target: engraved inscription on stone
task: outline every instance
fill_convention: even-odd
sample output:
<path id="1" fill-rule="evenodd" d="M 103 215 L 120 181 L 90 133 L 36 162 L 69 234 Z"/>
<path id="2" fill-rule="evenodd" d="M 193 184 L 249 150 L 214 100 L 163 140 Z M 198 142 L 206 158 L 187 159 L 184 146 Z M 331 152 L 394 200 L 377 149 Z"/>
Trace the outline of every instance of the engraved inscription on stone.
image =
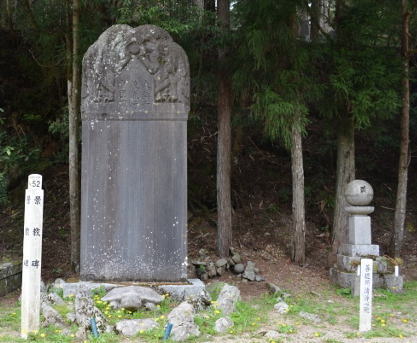
<path id="1" fill-rule="evenodd" d="M 152 111 L 152 107 L 161 104 L 172 104 L 168 111 L 175 112 L 183 112 L 189 108 L 189 66 L 187 56 L 181 47 L 175 43 L 167 32 L 153 25 L 144 25 L 134 29 L 126 25 L 115 25 L 101 35 L 97 42 L 89 48 L 83 60 L 82 91 L 82 115 L 84 120 L 89 114 L 91 119 L 98 115 L 122 116 L 126 114 L 131 119 Z"/>

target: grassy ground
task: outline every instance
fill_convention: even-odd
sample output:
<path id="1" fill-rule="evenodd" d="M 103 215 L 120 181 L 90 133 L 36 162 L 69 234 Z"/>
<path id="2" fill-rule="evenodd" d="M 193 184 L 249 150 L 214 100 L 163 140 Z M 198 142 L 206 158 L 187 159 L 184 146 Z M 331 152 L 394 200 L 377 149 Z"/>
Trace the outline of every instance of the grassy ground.
<path id="1" fill-rule="evenodd" d="M 373 311 L 373 330 L 359 335 L 358 330 L 358 298 L 352 298 L 348 292 L 328 286 L 317 291 L 288 298 L 289 313 L 281 315 L 273 311 L 273 306 L 277 301 L 276 297 L 266 294 L 250 301 L 238 303 L 236 312 L 231 315 L 235 325 L 222 335 L 216 334 L 213 328 L 216 320 L 222 316 L 216 305 L 216 297 L 219 287 L 212 287 L 213 302 L 211 307 L 197 314 L 195 320 L 200 328 L 201 336 L 188 341 L 193 342 L 259 342 L 282 343 L 287 342 L 354 343 L 358 342 L 387 343 L 403 342 L 412 343 L 417 342 L 417 330 L 415 324 L 417 317 L 417 282 L 410 282 L 405 284 L 405 293 L 395 295 L 381 289 L 375 292 Z M 123 338 L 114 334 L 104 334 L 99 338 L 88 338 L 84 343 L 100 343 L 157 342 L 162 340 L 164 328 L 167 320 L 167 315 L 176 304 L 167 296 L 155 312 L 134 312 L 123 310 L 113 310 L 101 299 L 102 293 L 98 292 L 94 297 L 96 304 L 106 316 L 109 322 L 113 324 L 122 319 L 152 317 L 159 323 L 159 327 L 151 331 L 143 332 L 132 338 Z M 27 342 L 19 338 L 20 316 L 20 308 L 15 296 L 0 299 L 0 342 Z M 42 328 L 37 335 L 29 337 L 28 341 L 47 343 L 70 343 L 81 342 L 75 337 L 76 327 L 64 335 L 61 329 L 54 327 Z M 312 322 L 299 316 L 300 311 L 318 315 L 321 322 Z M 276 330 L 280 338 L 268 339 L 262 335 L 269 330 Z M 68 307 L 62 305 L 55 308 L 62 314 L 69 312 Z M 71 304 L 72 298 L 66 298 L 67 303 Z"/>

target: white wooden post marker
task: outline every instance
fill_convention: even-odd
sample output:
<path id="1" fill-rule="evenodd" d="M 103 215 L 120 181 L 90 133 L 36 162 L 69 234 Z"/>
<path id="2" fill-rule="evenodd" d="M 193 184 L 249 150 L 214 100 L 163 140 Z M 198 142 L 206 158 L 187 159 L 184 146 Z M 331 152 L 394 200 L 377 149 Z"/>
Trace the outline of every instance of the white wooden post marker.
<path id="1" fill-rule="evenodd" d="M 373 282 L 373 259 L 361 259 L 360 274 L 360 306 L 359 327 L 359 331 L 363 332 L 371 330 L 372 320 L 372 304 Z"/>
<path id="2" fill-rule="evenodd" d="M 41 272 L 42 239 L 43 219 L 43 208 L 44 192 L 42 189 L 42 176 L 37 174 L 31 174 L 28 178 L 28 188 L 25 193 L 25 211 L 24 218 L 22 278 L 21 311 L 21 336 L 26 339 L 29 333 L 35 333 L 39 330 L 40 322 L 40 294 Z"/>

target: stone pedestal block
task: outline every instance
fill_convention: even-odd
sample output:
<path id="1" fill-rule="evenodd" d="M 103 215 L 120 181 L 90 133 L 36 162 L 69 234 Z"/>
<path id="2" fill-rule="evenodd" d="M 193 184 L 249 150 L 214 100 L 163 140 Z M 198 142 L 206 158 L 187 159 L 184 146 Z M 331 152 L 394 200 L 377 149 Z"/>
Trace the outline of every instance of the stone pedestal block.
<path id="1" fill-rule="evenodd" d="M 348 256 L 337 254 L 337 268 L 342 271 L 349 272 L 356 272 L 357 268 L 361 261 L 361 257 L 357 256 L 351 257 L 353 256 Z M 374 260 L 374 271 L 381 274 L 393 273 L 394 272 L 393 268 L 384 257 L 375 257 Z"/>
<path id="2" fill-rule="evenodd" d="M 364 245 L 354 244 L 342 244 L 340 249 L 340 253 L 341 255 L 352 256 L 352 257 L 357 256 L 361 257 L 372 256 L 379 256 L 379 245 L 369 244 Z"/>
<path id="3" fill-rule="evenodd" d="M 357 276 L 356 272 L 354 273 L 349 273 L 340 271 L 335 268 L 331 268 L 330 271 L 330 277 L 332 282 L 338 285 L 343 288 L 349 288 L 353 289 L 355 286 L 355 281 Z M 385 283 L 384 284 L 384 279 L 381 275 L 377 273 L 373 273 L 373 288 L 380 288 L 384 287 Z"/>
<path id="4" fill-rule="evenodd" d="M 364 245 L 362 244 L 371 245 L 371 220 L 369 216 L 361 215 L 350 215 L 349 218 L 349 239 L 348 243 L 354 245 L 359 245 L 357 244 Z"/>
<path id="5" fill-rule="evenodd" d="M 403 290 L 403 276 L 396 276 L 393 274 L 387 274 L 389 275 L 384 275 L 385 285 L 387 289 L 394 293 L 401 293 Z"/>

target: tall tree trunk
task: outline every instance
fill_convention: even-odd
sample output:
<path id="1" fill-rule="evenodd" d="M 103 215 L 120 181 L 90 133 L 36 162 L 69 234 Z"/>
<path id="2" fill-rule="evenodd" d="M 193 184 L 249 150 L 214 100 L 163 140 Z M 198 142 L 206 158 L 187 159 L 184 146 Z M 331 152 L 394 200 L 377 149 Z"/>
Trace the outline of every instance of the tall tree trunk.
<path id="1" fill-rule="evenodd" d="M 219 255 L 224 257 L 229 255 L 229 251 L 232 240 L 232 222 L 231 199 L 231 125 L 232 95 L 230 75 L 228 74 L 226 66 L 227 50 L 224 46 L 219 49 L 219 67 L 218 110 L 218 127 L 217 162 L 217 210 L 218 214 L 217 227 L 217 250 Z M 230 7 L 229 0 L 218 0 L 218 18 L 221 29 L 226 34 L 230 27 L 230 21 L 229 17 Z"/>
<path id="2" fill-rule="evenodd" d="M 294 125 L 292 129 L 291 159 L 292 179 L 292 193 L 293 197 L 292 204 L 293 228 L 293 261 L 302 266 L 305 262 L 305 233 L 306 229 L 305 220 L 304 182 L 303 158 L 302 147 L 302 138 L 301 133 L 297 125 Z"/>
<path id="3" fill-rule="evenodd" d="M 402 65 L 403 69 L 402 90 L 402 105 L 401 128 L 401 137 L 399 162 L 398 181 L 395 210 L 394 223 L 394 230 L 393 249 L 395 257 L 400 257 L 404 238 L 404 226 L 406 214 L 407 186 L 409 158 L 409 123 L 410 101 L 409 68 L 409 24 L 410 14 L 408 6 L 408 0 L 402 0 L 402 15 L 403 19 L 402 24 Z"/>
<path id="4" fill-rule="evenodd" d="M 72 52 L 71 61 L 72 69 L 71 78 L 67 81 L 68 91 L 69 129 L 69 187 L 70 209 L 71 245 L 71 263 L 73 270 L 78 272 L 80 259 L 80 191 L 79 168 L 78 134 L 79 120 L 80 94 L 80 81 L 79 58 L 79 30 L 80 0 L 72 0 Z"/>
<path id="5" fill-rule="evenodd" d="M 337 149 L 337 174 L 336 193 L 333 226 L 333 239 L 332 254 L 334 259 L 341 244 L 346 243 L 347 233 L 347 214 L 345 210 L 346 203 L 344 193 L 346 185 L 355 178 L 355 157 L 354 134 L 354 122 L 352 118 L 349 118 L 342 122 L 338 130 Z"/>
<path id="6" fill-rule="evenodd" d="M 312 0 L 311 5 L 311 19 L 310 23 L 311 27 L 310 32 L 311 41 L 315 41 L 318 39 L 319 35 L 320 26 L 321 12 L 321 0 Z"/>

